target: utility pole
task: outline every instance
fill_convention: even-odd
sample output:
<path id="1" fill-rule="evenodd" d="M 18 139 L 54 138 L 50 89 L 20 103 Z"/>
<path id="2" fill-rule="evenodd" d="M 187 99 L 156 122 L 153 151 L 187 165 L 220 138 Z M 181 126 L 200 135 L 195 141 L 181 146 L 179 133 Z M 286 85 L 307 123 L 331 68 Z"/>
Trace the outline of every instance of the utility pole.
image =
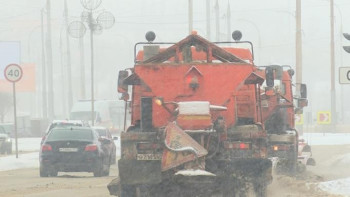
<path id="1" fill-rule="evenodd" d="M 230 3 L 228 0 L 227 11 L 227 41 L 230 41 L 231 39 L 231 12 L 230 7 Z"/>
<path id="2" fill-rule="evenodd" d="M 335 62 L 334 39 L 334 0 L 330 0 L 330 14 L 331 36 L 330 50 L 331 52 L 331 73 L 331 107 L 332 123 L 333 131 L 336 131 L 337 118 L 336 109 L 336 101 L 335 82 Z"/>
<path id="3" fill-rule="evenodd" d="M 211 35 L 210 31 L 211 33 L 210 29 L 211 27 L 210 14 L 210 0 L 206 0 L 206 23 L 207 39 L 209 40 L 211 39 Z"/>
<path id="4" fill-rule="evenodd" d="M 81 69 L 80 76 L 81 93 L 81 99 L 85 99 L 85 63 L 84 58 L 85 60 L 84 45 L 84 39 L 85 38 L 81 37 L 79 39 L 79 44 L 80 60 L 80 71 Z"/>
<path id="5" fill-rule="evenodd" d="M 302 39 L 301 20 L 301 0 L 296 0 L 296 15 L 295 13 L 296 19 L 296 44 L 295 42 L 296 48 L 296 84 L 300 84 L 302 83 Z M 301 124 L 298 128 L 300 135 L 304 134 L 303 133 L 303 127 Z M 298 85 L 296 87 L 296 93 L 299 94 L 298 96 L 300 96 L 300 86 Z"/>
<path id="6" fill-rule="evenodd" d="M 94 102 L 94 53 L 93 46 L 94 48 L 93 41 L 93 32 L 94 28 L 92 12 L 91 10 L 89 13 L 89 22 L 90 36 L 91 54 L 91 114 L 92 126 L 94 126 L 95 119 Z"/>
<path id="7" fill-rule="evenodd" d="M 301 19 L 301 0 L 296 0 L 296 82 L 297 84 L 301 84 L 302 82 L 302 44 Z M 297 90 L 298 93 L 301 90 Z"/>
<path id="8" fill-rule="evenodd" d="M 216 0 L 215 11 L 215 13 L 216 17 L 215 15 L 216 23 L 216 41 L 219 42 L 220 40 L 220 25 L 219 10 L 219 5 L 218 0 Z"/>
<path id="9" fill-rule="evenodd" d="M 42 67 L 41 65 L 42 73 L 42 111 L 43 119 L 45 119 L 46 120 L 48 118 L 47 113 L 47 96 L 46 77 L 46 65 L 45 50 L 44 25 L 44 9 L 42 9 L 41 12 L 41 35 L 42 53 Z"/>
<path id="10" fill-rule="evenodd" d="M 73 98 L 72 83 L 71 65 L 71 64 L 70 45 L 68 33 L 68 31 L 64 31 L 66 32 L 66 36 L 67 58 L 67 69 L 68 87 L 68 111 L 70 111 L 72 107 Z M 64 3 L 64 10 L 65 24 L 67 30 L 68 28 L 68 11 L 67 0 L 65 0 Z"/>
<path id="11" fill-rule="evenodd" d="M 189 14 L 188 13 L 189 21 L 189 34 L 191 34 L 193 30 L 193 0 L 189 0 L 188 12 Z"/>
<path id="12" fill-rule="evenodd" d="M 51 5 L 50 0 L 47 0 L 47 9 L 46 7 L 47 15 L 47 41 L 46 45 L 47 49 L 47 54 L 48 82 L 48 116 L 51 121 L 54 117 L 54 102 L 53 83 L 53 70 L 52 53 L 52 49 L 51 30 Z"/>

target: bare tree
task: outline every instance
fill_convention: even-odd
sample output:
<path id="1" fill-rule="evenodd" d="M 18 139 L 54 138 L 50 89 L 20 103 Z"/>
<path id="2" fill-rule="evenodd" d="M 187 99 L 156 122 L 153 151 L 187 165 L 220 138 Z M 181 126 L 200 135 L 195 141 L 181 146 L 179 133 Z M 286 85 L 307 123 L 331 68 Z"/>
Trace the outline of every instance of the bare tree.
<path id="1" fill-rule="evenodd" d="M 5 115 L 9 112 L 12 107 L 12 102 L 11 95 L 9 93 L 1 92 L 0 93 L 0 122 L 4 122 Z"/>

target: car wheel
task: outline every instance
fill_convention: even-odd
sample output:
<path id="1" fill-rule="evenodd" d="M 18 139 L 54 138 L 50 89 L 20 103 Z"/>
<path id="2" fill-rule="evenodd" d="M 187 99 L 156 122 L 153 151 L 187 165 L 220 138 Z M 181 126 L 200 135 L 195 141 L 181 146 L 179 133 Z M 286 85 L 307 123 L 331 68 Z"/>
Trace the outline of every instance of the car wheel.
<path id="1" fill-rule="evenodd" d="M 12 144 L 10 144 L 7 150 L 7 154 L 12 154 Z"/>
<path id="2" fill-rule="evenodd" d="M 96 167 L 94 173 L 93 171 L 94 177 L 101 177 L 103 174 L 103 161 L 101 160 L 102 161 L 98 163 Z"/>
<path id="3" fill-rule="evenodd" d="M 44 169 L 41 167 L 40 168 L 40 177 L 48 177 L 49 175 L 48 171 Z"/>
<path id="4" fill-rule="evenodd" d="M 52 170 L 50 174 L 50 176 L 55 177 L 57 177 L 58 173 L 58 171 L 56 170 Z"/>

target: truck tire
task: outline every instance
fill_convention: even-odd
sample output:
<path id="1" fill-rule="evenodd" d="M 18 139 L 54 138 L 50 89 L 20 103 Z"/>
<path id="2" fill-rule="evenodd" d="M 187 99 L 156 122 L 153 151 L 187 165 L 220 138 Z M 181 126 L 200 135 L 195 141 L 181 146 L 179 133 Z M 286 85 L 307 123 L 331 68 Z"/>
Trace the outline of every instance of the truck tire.
<path id="1" fill-rule="evenodd" d="M 135 186 L 125 185 L 121 185 L 120 196 L 121 197 L 136 197 L 136 188 Z"/>
<path id="2" fill-rule="evenodd" d="M 261 182 L 256 182 L 258 183 L 254 183 L 254 187 L 255 195 L 257 197 L 266 197 L 267 195 L 267 187 L 265 183 Z"/>

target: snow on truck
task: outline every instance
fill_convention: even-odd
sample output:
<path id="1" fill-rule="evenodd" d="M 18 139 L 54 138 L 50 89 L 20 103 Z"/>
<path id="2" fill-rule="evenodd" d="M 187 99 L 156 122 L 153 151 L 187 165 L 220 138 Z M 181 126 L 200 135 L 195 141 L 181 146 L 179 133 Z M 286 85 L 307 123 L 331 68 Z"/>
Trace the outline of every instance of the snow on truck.
<path id="1" fill-rule="evenodd" d="M 167 48 L 159 48 L 160 43 L 154 43 L 155 34 L 151 31 L 145 35 L 148 42 L 135 44 L 135 67 L 119 72 L 119 79 L 118 90 L 126 102 L 130 102 L 132 126 L 125 132 L 121 132 L 121 157 L 118 163 L 119 177 L 111 182 L 108 186 L 110 194 L 122 197 L 147 196 L 210 196 L 214 195 L 229 196 L 244 196 L 246 192 L 253 192 L 260 197 L 266 196 L 266 189 L 272 180 L 272 163 L 268 158 L 268 136 L 263 124 L 264 116 L 261 95 L 261 86 L 265 80 L 260 69 L 253 64 L 253 43 L 238 41 L 241 33 L 236 31 L 233 35 L 235 42 L 224 42 L 212 43 L 194 33 Z M 250 48 L 233 48 L 233 44 L 249 44 Z M 136 54 L 136 47 L 142 44 L 144 48 Z M 128 86 L 132 86 L 131 93 L 131 101 L 129 101 L 129 91 Z M 229 43 L 230 47 L 220 47 Z"/>

